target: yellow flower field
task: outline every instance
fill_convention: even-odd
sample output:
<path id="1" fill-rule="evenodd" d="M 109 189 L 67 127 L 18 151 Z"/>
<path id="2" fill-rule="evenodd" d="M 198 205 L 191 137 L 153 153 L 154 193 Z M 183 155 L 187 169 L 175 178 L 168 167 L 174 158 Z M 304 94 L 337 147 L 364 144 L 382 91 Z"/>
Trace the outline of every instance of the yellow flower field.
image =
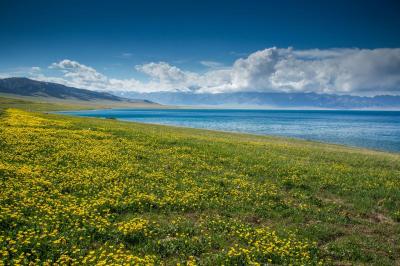
<path id="1" fill-rule="evenodd" d="M 400 156 L 363 150 L 292 140 L 167 127 L 96 119 L 71 118 L 58 115 L 31 112 L 9 108 L 0 113 L 0 265 L 152 265 L 156 264 L 179 265 L 312 265 L 338 263 L 378 263 L 390 265 L 400 261 Z"/>

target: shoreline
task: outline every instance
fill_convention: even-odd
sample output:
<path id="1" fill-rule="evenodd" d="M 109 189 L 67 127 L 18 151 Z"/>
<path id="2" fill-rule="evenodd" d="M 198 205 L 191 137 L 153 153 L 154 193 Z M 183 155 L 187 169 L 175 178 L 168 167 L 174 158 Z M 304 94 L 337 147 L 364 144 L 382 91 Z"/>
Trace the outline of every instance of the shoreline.
<path id="1" fill-rule="evenodd" d="M 71 113 L 76 112 L 71 110 L 72 111 L 65 111 L 53 112 L 51 113 L 65 115 L 73 117 L 82 118 L 92 118 L 104 120 L 111 120 L 128 123 L 132 123 L 146 125 L 150 125 L 168 127 L 176 128 L 181 129 L 187 129 L 202 130 L 211 132 L 226 133 L 255 136 L 271 138 L 275 138 L 299 141 L 302 141 L 327 145 L 332 145 L 346 148 L 367 150 L 370 151 L 388 153 L 398 155 L 400 154 L 400 151 L 392 150 L 388 150 L 370 147 L 353 145 L 349 144 L 336 142 L 332 142 L 316 139 L 309 139 L 300 137 L 284 135 L 274 134 L 268 134 L 256 133 L 247 131 L 225 130 L 220 129 L 206 128 L 191 126 L 187 126 L 174 124 L 162 123 L 146 122 L 127 119 L 123 119 L 116 117 L 95 116 L 75 115 Z M 88 110 L 89 112 L 94 111 L 109 110 L 107 109 L 98 109 L 94 110 Z M 205 110 L 203 109 L 191 109 L 194 110 Z M 161 109 L 167 111 L 172 109 Z M 131 110 L 129 109 L 118 109 L 121 110 Z M 77 112 L 81 112 L 83 111 L 75 110 Z M 131 109 L 134 110 L 142 110 L 140 109 Z M 219 109 L 213 109 L 215 110 L 222 111 Z M 141 109 L 146 111 L 149 109 Z M 118 110 L 117 108 L 112 110 Z M 207 110 L 213 110 L 212 108 Z M 275 111 L 281 111 L 280 109 Z M 296 110 L 290 110 L 294 112 Z M 161 110 L 159 109 L 153 109 L 156 110 Z M 183 110 L 181 109 L 175 109 L 178 110 Z"/>

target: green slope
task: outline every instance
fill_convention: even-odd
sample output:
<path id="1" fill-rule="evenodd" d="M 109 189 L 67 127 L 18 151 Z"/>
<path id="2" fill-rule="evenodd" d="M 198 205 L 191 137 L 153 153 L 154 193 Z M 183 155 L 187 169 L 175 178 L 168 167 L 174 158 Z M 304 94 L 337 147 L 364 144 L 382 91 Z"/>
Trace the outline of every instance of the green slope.
<path id="1" fill-rule="evenodd" d="M 0 93 L 0 109 L 11 107 L 20 108 L 25 110 L 48 111 L 74 110 L 83 109 L 99 109 L 122 108 L 171 108 L 168 106 L 162 105 L 155 103 L 138 102 L 134 102 L 98 100 L 91 101 L 71 100 L 62 100 L 53 98 L 45 97 L 40 97 L 20 96 L 12 94 L 8 94 Z"/>
<path id="2" fill-rule="evenodd" d="M 229 265 L 266 263 L 303 265 L 328 264 L 355 264 L 394 265 L 400 262 L 400 155 L 305 141 L 131 123 L 30 112 L 11 108 L 14 103 L 2 104 L 0 119 L 0 259 L 6 264 L 52 262 L 75 264 L 172 264 Z M 20 102 L 16 107 L 25 109 L 54 110 L 54 106 L 38 106 Z"/>

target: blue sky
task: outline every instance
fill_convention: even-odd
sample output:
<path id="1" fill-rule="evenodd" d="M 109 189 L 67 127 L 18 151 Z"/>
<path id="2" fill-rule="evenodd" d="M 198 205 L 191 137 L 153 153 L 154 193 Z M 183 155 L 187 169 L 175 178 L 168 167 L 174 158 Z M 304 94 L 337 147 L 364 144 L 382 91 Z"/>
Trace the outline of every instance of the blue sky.
<path id="1" fill-rule="evenodd" d="M 116 1 L 22 1 L 0 0 L 0 72 L 3 76 L 8 75 L 36 76 L 40 79 L 47 79 L 81 87 L 105 89 L 111 79 L 124 81 L 133 79 L 140 83 L 124 83 L 124 89 L 140 87 L 144 81 L 149 88 L 156 86 L 168 89 L 216 88 L 210 90 L 223 91 L 231 85 L 230 90 L 264 90 L 303 91 L 316 90 L 314 86 L 322 86 L 321 92 L 336 92 L 329 75 L 322 81 L 312 81 L 313 85 L 305 85 L 308 81 L 299 81 L 299 77 L 289 77 L 289 81 L 282 82 L 282 73 L 278 81 L 258 82 L 250 81 L 243 85 L 234 84 L 233 73 L 225 73 L 241 60 L 257 52 L 277 47 L 280 59 L 274 62 L 280 66 L 287 56 L 303 51 L 334 51 L 353 49 L 351 55 L 357 58 L 364 55 L 358 51 L 370 52 L 361 62 L 373 62 L 384 56 L 389 59 L 371 71 L 396 72 L 391 84 L 378 84 L 382 93 L 397 94 L 397 73 L 399 67 L 393 57 L 397 58 L 400 45 L 400 21 L 398 1 Z M 92 71 L 79 66 L 89 67 L 104 77 L 108 83 L 101 85 L 89 82 L 70 81 L 72 75 L 65 77 L 66 72 Z M 193 75 L 204 75 L 217 70 L 221 72 L 211 77 L 221 81 L 206 85 Z M 339 88 L 339 93 L 357 91 L 368 94 L 372 90 Z M 335 86 L 354 86 L 354 80 L 343 83 L 343 75 Z M 52 66 L 68 59 L 79 64 Z M 262 60 L 269 60 L 273 53 L 266 52 Z M 311 61 L 320 60 L 321 53 L 313 55 Z M 300 76 L 316 75 L 315 70 Z M 341 63 L 348 54 L 340 53 Z M 369 73 L 354 73 L 354 76 L 370 75 Z M 261 66 L 266 75 L 276 74 L 267 71 Z M 383 48 L 390 48 L 384 51 L 378 50 L 379 56 L 374 51 Z M 284 52 L 289 47 L 295 52 Z M 326 61 L 333 66 L 337 63 Z M 168 65 L 148 65 L 161 63 Z M 358 81 L 357 86 L 365 86 Z M 297 71 L 292 67 L 290 71 Z"/>

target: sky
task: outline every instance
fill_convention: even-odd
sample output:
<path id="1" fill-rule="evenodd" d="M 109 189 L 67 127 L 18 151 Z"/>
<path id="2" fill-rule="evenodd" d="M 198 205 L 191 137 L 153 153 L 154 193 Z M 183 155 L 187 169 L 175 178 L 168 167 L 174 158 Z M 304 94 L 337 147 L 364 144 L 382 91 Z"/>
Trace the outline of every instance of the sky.
<path id="1" fill-rule="evenodd" d="M 286 0 L 276 1 L 173 1 L 90 1 L 48 1 L 44 0 L 30 1 L 0 0 L 0 77 L 23 76 L 87 89 L 107 91 L 185 91 L 199 93 L 209 93 L 245 91 L 286 92 L 310 92 L 361 95 L 400 94 L 400 1 L 290 1 Z"/>

